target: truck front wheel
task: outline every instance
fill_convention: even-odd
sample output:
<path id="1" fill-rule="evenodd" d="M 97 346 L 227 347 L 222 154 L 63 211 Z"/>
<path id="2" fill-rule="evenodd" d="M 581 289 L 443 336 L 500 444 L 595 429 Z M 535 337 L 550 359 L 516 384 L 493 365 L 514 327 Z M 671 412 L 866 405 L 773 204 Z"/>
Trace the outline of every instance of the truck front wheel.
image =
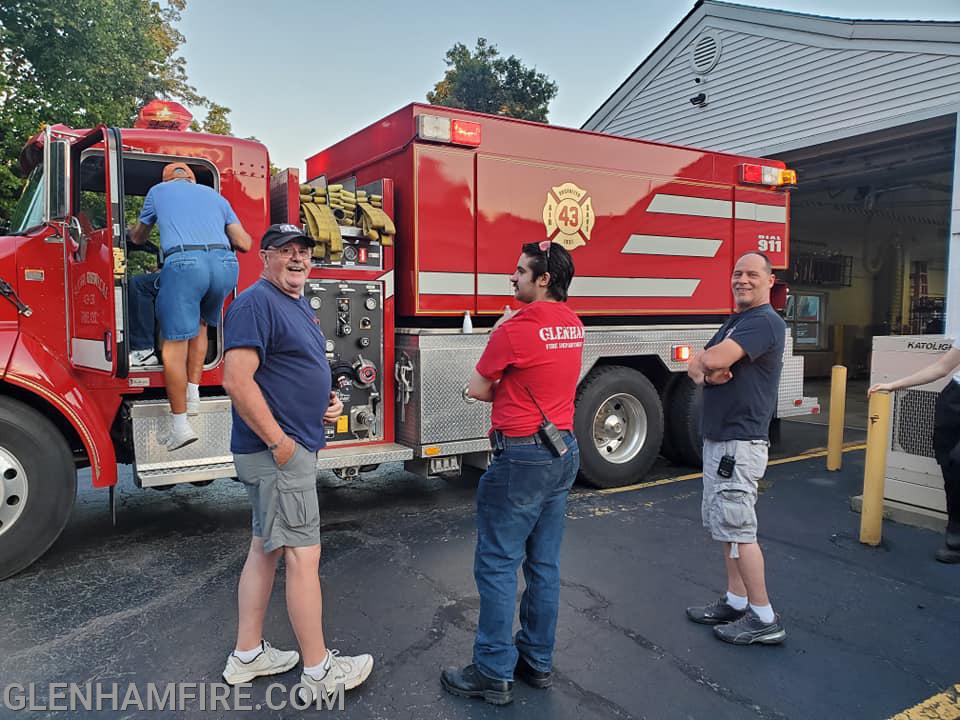
<path id="1" fill-rule="evenodd" d="M 42 555 L 56 540 L 67 523 L 76 495 L 76 473 L 70 448 L 54 424 L 28 405 L 6 397 L 0 397 L 0 581 L 27 567 Z"/>
<path id="2" fill-rule="evenodd" d="M 602 366 L 592 370 L 582 382 L 577 394 L 574 427 L 580 449 L 581 477 L 592 486 L 603 488 L 617 487 L 639 481 L 651 467 L 657 458 L 663 436 L 663 412 L 658 392 L 646 377 L 638 371 L 622 366 Z"/>

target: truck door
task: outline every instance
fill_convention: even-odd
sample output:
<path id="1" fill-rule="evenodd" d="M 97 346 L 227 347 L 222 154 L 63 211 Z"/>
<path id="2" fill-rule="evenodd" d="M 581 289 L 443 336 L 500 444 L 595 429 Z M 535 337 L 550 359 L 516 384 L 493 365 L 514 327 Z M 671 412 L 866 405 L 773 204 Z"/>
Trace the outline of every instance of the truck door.
<path id="1" fill-rule="evenodd" d="M 125 333 L 126 322 L 125 231 L 122 207 L 123 185 L 120 130 L 101 126 L 73 144 L 71 153 L 70 172 L 72 234 L 65 244 L 67 285 L 68 343 L 70 362 L 75 367 L 107 375 L 126 376 L 128 367 Z"/>

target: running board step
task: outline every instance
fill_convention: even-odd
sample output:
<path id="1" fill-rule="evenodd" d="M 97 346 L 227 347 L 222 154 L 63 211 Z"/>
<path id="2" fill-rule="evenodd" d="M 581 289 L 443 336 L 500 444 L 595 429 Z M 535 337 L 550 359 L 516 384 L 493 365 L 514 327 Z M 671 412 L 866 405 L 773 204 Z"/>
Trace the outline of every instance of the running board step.
<path id="1" fill-rule="evenodd" d="M 133 469 L 135 482 L 143 488 L 235 477 L 236 473 L 229 447 L 232 418 L 229 397 L 202 397 L 199 415 L 190 417 L 190 422 L 199 437 L 197 441 L 171 453 L 158 440 L 165 429 L 170 405 L 164 400 L 134 401 L 126 404 L 131 421 L 134 453 Z M 413 456 L 413 450 L 397 443 L 372 443 L 368 445 L 335 446 L 323 449 L 317 454 L 317 470 L 356 468 L 389 462 L 410 460 Z"/>

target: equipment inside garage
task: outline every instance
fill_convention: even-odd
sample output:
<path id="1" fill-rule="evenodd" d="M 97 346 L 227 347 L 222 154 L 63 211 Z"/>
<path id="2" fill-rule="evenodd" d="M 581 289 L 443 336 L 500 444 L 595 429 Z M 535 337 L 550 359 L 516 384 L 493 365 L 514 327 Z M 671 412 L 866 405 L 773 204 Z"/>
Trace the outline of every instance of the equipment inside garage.
<path id="1" fill-rule="evenodd" d="M 957 115 L 950 115 L 785 153 L 779 158 L 798 170 L 799 186 L 792 196 L 791 270 L 785 275 L 793 296 L 788 312 L 797 351 L 804 354 L 806 377 L 828 376 L 834 363 L 847 365 L 852 376 L 867 376 L 873 337 L 894 334 L 939 334 L 944 332 L 947 255 Z"/>

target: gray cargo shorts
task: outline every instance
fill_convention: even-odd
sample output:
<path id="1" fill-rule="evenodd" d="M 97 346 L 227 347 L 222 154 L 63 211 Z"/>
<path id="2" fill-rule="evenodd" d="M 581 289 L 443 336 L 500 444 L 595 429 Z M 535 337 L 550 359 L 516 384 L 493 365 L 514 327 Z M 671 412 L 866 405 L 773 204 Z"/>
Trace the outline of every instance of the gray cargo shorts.
<path id="1" fill-rule="evenodd" d="M 705 438 L 703 448 L 703 480 L 702 521 L 714 540 L 733 543 L 755 543 L 757 538 L 757 519 L 755 511 L 759 479 L 763 477 L 767 464 L 769 443 L 765 440 L 742 440 L 712 441 Z M 717 472 L 720 461 L 725 454 L 735 457 L 736 461 L 731 478 L 720 477 Z"/>
<path id="2" fill-rule="evenodd" d="M 319 503 L 316 486 L 316 455 L 297 443 L 293 457 L 282 467 L 278 466 L 271 451 L 234 455 L 234 462 L 239 480 L 245 485 L 252 508 L 252 528 L 254 536 L 263 538 L 265 551 L 269 552 L 281 547 L 299 547 L 320 545 L 320 526 Z"/>

